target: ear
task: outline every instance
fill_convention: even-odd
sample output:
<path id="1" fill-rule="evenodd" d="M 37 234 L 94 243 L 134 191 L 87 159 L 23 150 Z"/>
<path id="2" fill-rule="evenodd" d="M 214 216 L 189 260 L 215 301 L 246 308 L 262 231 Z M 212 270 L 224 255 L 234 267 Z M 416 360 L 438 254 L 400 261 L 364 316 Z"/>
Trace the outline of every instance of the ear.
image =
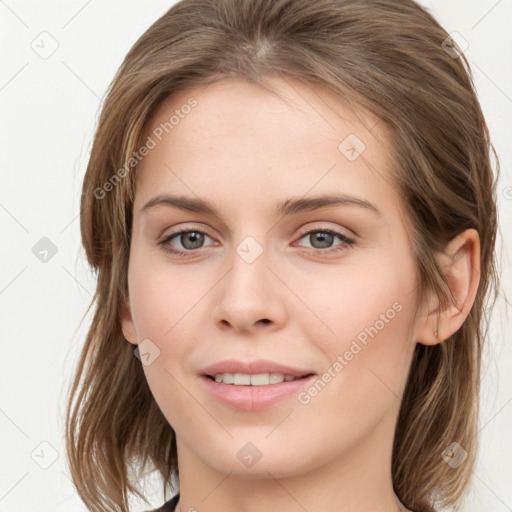
<path id="1" fill-rule="evenodd" d="M 451 294 L 448 305 L 445 310 L 440 309 L 439 300 L 431 295 L 421 309 L 416 326 L 416 340 L 420 343 L 426 345 L 434 345 L 440 343 L 455 333 L 461 326 L 467 317 L 470 311 L 475 299 L 480 279 L 480 243 L 477 231 L 473 229 L 467 229 L 449 243 L 440 258 L 440 266 L 446 278 Z"/>
<path id="2" fill-rule="evenodd" d="M 122 328 L 123 334 L 126 340 L 132 344 L 137 345 L 137 338 L 134 324 L 130 307 L 129 301 L 123 301 L 119 314 L 119 316 Z"/>

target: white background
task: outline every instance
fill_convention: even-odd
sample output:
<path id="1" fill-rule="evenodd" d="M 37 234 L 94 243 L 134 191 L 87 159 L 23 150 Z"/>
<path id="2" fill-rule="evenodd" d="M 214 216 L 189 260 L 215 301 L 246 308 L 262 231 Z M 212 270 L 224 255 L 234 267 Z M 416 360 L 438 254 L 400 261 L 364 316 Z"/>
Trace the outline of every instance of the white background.
<path id="1" fill-rule="evenodd" d="M 87 268 L 80 242 L 78 214 L 81 184 L 101 99 L 127 51 L 143 32 L 173 4 L 165 1 L 30 1 L 0 0 L 1 68 L 0 72 L 1 144 L 0 232 L 2 238 L 0 256 L 0 335 L 1 349 L 0 366 L 1 391 L 0 404 L 0 511 L 69 512 L 85 510 L 70 481 L 63 444 L 63 425 L 66 391 L 85 334 L 90 315 L 79 325 L 94 291 L 94 282 Z M 424 2 L 449 32 L 456 31 L 469 43 L 466 53 L 472 65 L 476 86 L 501 161 L 502 173 L 498 189 L 501 229 L 499 240 L 503 287 L 493 322 L 490 344 L 486 351 L 481 421 L 481 448 L 470 492 L 462 511 L 467 512 L 503 512 L 512 509 L 512 362 L 510 309 L 505 300 L 511 293 L 512 193 L 512 0 L 440 0 Z M 49 237 L 58 251 L 47 263 L 42 263 L 31 250 L 42 237 Z M 44 60 L 32 49 L 44 36 L 46 49 L 58 44 L 56 51 Z M 162 504 L 162 497 L 147 490 L 154 506 Z M 133 510 L 143 510 L 149 507 L 135 504 Z"/>

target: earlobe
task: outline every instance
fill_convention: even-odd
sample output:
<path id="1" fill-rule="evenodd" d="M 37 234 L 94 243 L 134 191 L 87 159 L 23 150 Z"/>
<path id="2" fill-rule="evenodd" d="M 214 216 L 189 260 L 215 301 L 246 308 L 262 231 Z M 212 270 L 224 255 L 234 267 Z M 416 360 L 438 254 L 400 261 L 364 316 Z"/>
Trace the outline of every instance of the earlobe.
<path id="1" fill-rule="evenodd" d="M 446 308 L 442 310 L 438 304 L 423 315 L 418 326 L 417 338 L 418 342 L 427 345 L 433 345 L 442 342 L 454 334 L 462 325 L 470 311 L 475 299 L 480 279 L 480 243 L 478 233 L 473 229 L 467 229 L 450 242 L 442 255 L 439 263 L 447 282 L 450 294 Z"/>
<path id="2" fill-rule="evenodd" d="M 130 308 L 129 303 L 123 302 L 119 315 L 120 320 L 124 337 L 129 342 L 137 346 L 137 338 Z"/>

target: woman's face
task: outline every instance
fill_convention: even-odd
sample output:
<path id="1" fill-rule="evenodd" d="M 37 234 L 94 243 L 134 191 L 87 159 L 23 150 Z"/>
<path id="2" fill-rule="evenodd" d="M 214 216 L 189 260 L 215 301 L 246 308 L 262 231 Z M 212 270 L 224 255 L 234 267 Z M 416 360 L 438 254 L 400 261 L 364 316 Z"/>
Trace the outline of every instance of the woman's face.
<path id="1" fill-rule="evenodd" d="M 243 80 L 229 80 L 182 92 L 166 101 L 153 117 L 144 138 L 145 155 L 138 167 L 128 279 L 130 304 L 122 314 L 123 333 L 130 342 L 140 344 L 140 356 L 149 385 L 157 403 L 177 435 L 179 462 L 233 475 L 289 477 L 324 466 L 369 469 L 368 461 L 390 458 L 394 428 L 416 339 L 416 273 L 401 199 L 390 178 L 393 168 L 389 138 L 382 123 L 367 113 L 354 114 L 326 91 L 317 91 L 295 81 L 273 81 L 273 85 L 288 97 L 289 102 Z M 216 382 L 204 374 L 239 373 L 234 383 Z M 254 378 L 251 386 L 249 374 L 274 374 Z M 207 368 L 227 361 L 233 366 Z"/>

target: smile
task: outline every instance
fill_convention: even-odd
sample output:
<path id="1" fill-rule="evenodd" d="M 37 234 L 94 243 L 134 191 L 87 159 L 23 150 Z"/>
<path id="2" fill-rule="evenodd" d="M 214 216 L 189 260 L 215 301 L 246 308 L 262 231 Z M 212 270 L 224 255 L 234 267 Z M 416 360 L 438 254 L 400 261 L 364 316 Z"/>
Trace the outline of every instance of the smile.
<path id="1" fill-rule="evenodd" d="M 222 381 L 217 381 L 211 376 L 201 376 L 200 381 L 208 395 L 220 403 L 241 411 L 256 411 L 265 409 L 291 398 L 295 399 L 298 394 L 312 384 L 317 377 L 316 375 L 312 374 L 302 377 L 293 377 L 293 380 L 285 380 L 283 374 L 259 374 L 253 375 L 243 374 L 228 374 L 227 380 L 229 381 L 232 376 L 234 381 L 239 375 L 245 384 L 228 383 L 223 382 L 226 374 L 220 374 L 215 377 L 222 377 Z M 270 383 L 270 379 L 271 375 L 279 375 L 283 380 L 275 383 Z M 248 384 L 248 379 L 252 380 L 254 377 L 258 383 L 258 379 L 262 379 L 259 384 Z M 261 383 L 263 379 L 269 380 L 269 384 Z"/>
<path id="2" fill-rule="evenodd" d="M 278 384 L 284 381 L 292 381 L 297 379 L 297 377 L 280 373 L 264 373 L 258 374 L 228 373 L 220 373 L 215 375 L 214 382 L 222 382 L 225 384 L 232 384 L 238 386 L 261 386 Z"/>

